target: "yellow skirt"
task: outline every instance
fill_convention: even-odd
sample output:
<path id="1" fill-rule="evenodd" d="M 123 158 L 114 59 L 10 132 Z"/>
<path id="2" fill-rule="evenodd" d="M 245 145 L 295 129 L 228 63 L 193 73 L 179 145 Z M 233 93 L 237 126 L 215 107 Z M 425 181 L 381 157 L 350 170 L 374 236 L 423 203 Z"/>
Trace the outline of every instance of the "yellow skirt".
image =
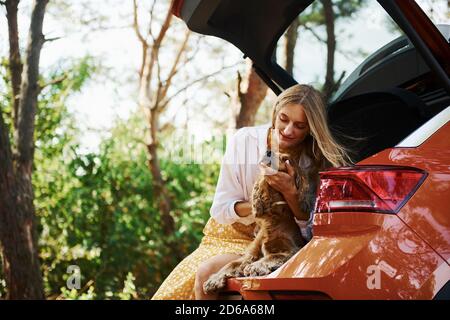
<path id="1" fill-rule="evenodd" d="M 223 225 L 218 223 L 210 217 L 203 231 L 204 236 L 198 248 L 179 263 L 164 281 L 158 290 L 152 298 L 152 300 L 194 300 L 194 283 L 197 270 L 200 264 L 205 261 L 214 256 L 229 253 L 242 255 L 253 239 L 254 237 L 254 224 L 248 226 L 238 223 L 231 225 Z"/>

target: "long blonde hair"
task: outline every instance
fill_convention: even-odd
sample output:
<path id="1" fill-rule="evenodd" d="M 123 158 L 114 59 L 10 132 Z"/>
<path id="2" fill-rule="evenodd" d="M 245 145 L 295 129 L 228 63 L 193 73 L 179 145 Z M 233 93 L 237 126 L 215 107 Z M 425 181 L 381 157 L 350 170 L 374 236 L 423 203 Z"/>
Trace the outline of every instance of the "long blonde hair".
<path id="1" fill-rule="evenodd" d="M 275 126 L 275 122 L 279 111 L 285 106 L 291 104 L 296 104 L 302 106 L 308 120 L 310 132 L 301 144 L 302 148 L 300 153 L 309 157 L 312 162 L 306 170 L 298 163 L 298 172 L 296 184 L 299 186 L 299 200 L 302 210 L 309 213 L 313 209 L 317 185 L 319 181 L 319 171 L 331 166 L 335 167 L 351 165 L 352 161 L 349 155 L 349 151 L 335 140 L 329 128 L 326 113 L 325 104 L 323 99 L 321 93 L 309 85 L 297 84 L 287 89 L 280 94 L 273 108 L 272 119 L 272 130 L 269 131 L 268 142 L 271 145 L 271 133 Z"/>
<path id="2" fill-rule="evenodd" d="M 275 129 L 275 121 L 279 111 L 286 105 L 293 104 L 302 105 L 304 111 L 308 120 L 310 133 L 303 142 L 303 152 L 306 152 L 318 165 L 322 162 L 325 167 L 327 162 L 334 167 L 349 165 L 352 161 L 346 148 L 339 144 L 334 138 L 329 128 L 326 113 L 325 105 L 321 93 L 309 85 L 301 84 L 297 84 L 287 89 L 280 94 L 273 108 L 272 119 L 272 129 Z"/>

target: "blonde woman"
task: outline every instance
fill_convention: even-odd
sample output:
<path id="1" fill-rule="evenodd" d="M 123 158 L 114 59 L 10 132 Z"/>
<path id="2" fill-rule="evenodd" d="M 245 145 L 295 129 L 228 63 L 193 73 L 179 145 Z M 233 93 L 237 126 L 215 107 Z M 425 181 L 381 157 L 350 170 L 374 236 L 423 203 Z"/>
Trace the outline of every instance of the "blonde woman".
<path id="1" fill-rule="evenodd" d="M 328 127 L 324 102 L 319 92 L 309 85 L 296 85 L 281 93 L 273 108 L 272 123 L 260 126 L 240 128 L 228 142 L 222 164 L 212 206 L 210 210 L 211 217 L 203 230 L 204 236 L 198 248 L 178 265 L 165 280 L 152 299 L 216 299 L 217 295 L 206 295 L 203 291 L 203 284 L 211 275 L 219 270 L 227 263 L 240 257 L 253 239 L 254 218 L 251 208 L 251 193 L 258 174 L 269 174 L 270 168 L 259 165 L 258 161 L 266 151 L 268 146 L 277 145 L 280 150 L 301 149 L 300 163 L 292 164 L 300 167 L 301 177 L 300 189 L 296 188 L 292 170 L 288 170 L 291 174 L 281 172 L 271 173 L 268 179 L 271 186 L 281 192 L 294 214 L 303 237 L 309 240 L 312 236 L 311 231 L 312 213 L 315 197 L 315 191 L 318 181 L 318 172 L 326 167 L 347 165 L 350 161 L 345 149 L 334 140 Z"/>

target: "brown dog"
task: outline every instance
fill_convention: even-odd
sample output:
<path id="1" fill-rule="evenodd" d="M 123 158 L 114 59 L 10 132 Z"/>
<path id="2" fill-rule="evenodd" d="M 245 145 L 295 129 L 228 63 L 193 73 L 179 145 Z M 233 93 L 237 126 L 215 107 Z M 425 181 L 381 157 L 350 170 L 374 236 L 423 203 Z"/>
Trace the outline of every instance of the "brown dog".
<path id="1" fill-rule="evenodd" d="M 214 274 L 204 283 L 203 287 L 204 293 L 209 294 L 215 292 L 225 287 L 227 279 L 232 277 L 247 276 L 261 276 L 269 274 L 278 268 L 283 264 L 303 246 L 305 242 L 295 221 L 293 213 L 284 199 L 282 194 L 270 186 L 266 180 L 263 174 L 254 185 L 252 196 L 252 210 L 255 217 L 257 228 L 257 232 L 256 237 L 242 257 L 225 265 L 221 270 Z M 275 169 L 285 172 L 288 172 L 284 161 L 289 160 L 291 164 L 298 164 L 298 157 L 283 153 L 276 153 L 268 150 L 266 154 L 261 162 Z M 296 184 L 300 179 L 297 167 L 294 165 L 296 172 Z"/>

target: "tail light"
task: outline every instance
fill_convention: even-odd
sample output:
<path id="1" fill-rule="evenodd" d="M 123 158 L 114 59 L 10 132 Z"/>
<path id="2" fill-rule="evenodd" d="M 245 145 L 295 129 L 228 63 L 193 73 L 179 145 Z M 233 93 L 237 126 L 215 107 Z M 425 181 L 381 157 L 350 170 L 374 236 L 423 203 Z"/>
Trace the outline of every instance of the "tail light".
<path id="1" fill-rule="evenodd" d="M 415 168 L 386 166 L 356 166 L 328 170 L 320 173 L 320 185 L 318 189 L 316 203 L 315 211 L 319 213 L 346 211 L 361 211 L 391 213 L 397 213 L 400 209 L 412 196 L 427 176 L 426 172 Z"/>
<path id="2" fill-rule="evenodd" d="M 184 1 L 185 0 L 174 0 L 172 4 L 171 10 L 172 14 L 179 18 L 181 17 L 181 11 Z"/>

